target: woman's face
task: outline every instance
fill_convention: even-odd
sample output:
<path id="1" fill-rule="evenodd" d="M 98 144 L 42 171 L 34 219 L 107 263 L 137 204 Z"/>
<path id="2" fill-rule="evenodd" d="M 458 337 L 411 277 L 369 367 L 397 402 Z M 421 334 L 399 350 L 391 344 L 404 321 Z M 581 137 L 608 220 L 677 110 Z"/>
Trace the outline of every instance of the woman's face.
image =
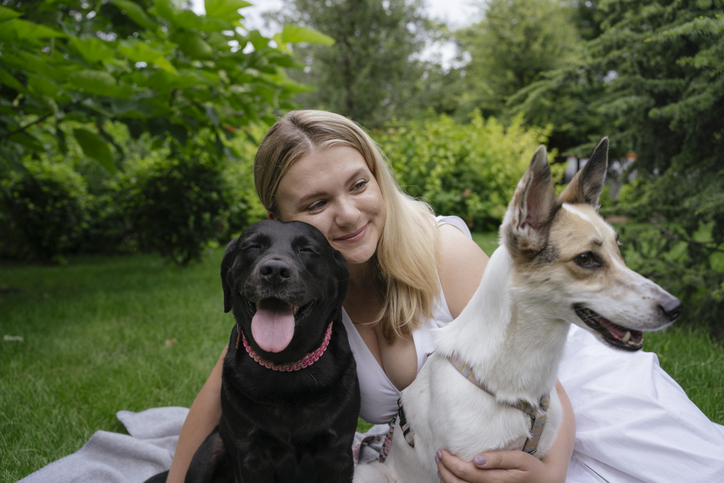
<path id="1" fill-rule="evenodd" d="M 336 146 L 311 152 L 295 162 L 281 180 L 277 192 L 278 217 L 284 221 L 302 221 L 313 225 L 323 233 L 334 248 L 340 251 L 349 265 L 358 265 L 369 261 L 375 252 L 385 223 L 385 204 L 378 185 L 362 155 L 355 149 L 347 146 Z"/>

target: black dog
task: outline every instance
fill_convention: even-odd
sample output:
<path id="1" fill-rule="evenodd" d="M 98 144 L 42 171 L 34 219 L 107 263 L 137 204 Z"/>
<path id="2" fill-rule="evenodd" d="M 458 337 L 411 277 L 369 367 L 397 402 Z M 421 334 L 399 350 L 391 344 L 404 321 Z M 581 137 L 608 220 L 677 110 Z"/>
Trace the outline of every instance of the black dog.
<path id="1" fill-rule="evenodd" d="M 359 412 L 359 390 L 355 364 L 342 321 L 342 302 L 346 294 L 349 275 L 343 256 L 331 247 L 319 230 L 305 223 L 266 220 L 252 225 L 228 245 L 221 267 L 225 312 L 233 311 L 237 324 L 232 333 L 222 372 L 222 416 L 220 424 L 198 449 L 187 472 L 186 482 L 351 482 L 353 475 L 352 444 Z"/>

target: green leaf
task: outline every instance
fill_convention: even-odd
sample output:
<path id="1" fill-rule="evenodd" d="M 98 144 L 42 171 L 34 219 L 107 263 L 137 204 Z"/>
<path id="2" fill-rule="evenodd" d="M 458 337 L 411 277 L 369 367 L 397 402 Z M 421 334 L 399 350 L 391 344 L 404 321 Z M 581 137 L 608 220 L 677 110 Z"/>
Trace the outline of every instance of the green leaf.
<path id="1" fill-rule="evenodd" d="M 109 73 L 104 71 L 86 70 L 83 70 L 72 73 L 67 80 L 72 83 L 75 87 L 91 93 L 103 95 L 108 88 L 116 85 L 116 79 Z"/>
<path id="2" fill-rule="evenodd" d="M 25 91 L 25 87 L 13 76 L 5 70 L 0 68 L 0 84 L 5 85 L 17 91 L 21 92 Z"/>
<path id="3" fill-rule="evenodd" d="M 282 41 L 286 43 L 298 43 L 302 42 L 315 43 L 325 45 L 333 45 L 336 41 L 331 37 L 320 32 L 306 27 L 290 25 L 285 25 L 282 32 Z"/>
<path id="4" fill-rule="evenodd" d="M 251 6 L 252 4 L 244 0 L 205 0 L 205 6 L 206 16 L 228 20 L 241 18 L 241 14 L 238 14 L 238 10 L 245 7 Z"/>
<path id="5" fill-rule="evenodd" d="M 118 48 L 119 52 L 134 62 L 144 62 L 148 64 L 154 64 L 167 72 L 176 73 L 176 69 L 164 57 L 163 45 L 159 44 L 155 45 L 146 42 L 133 39 L 131 40 L 122 40 Z"/>
<path id="6" fill-rule="evenodd" d="M 21 16 L 22 14 L 12 9 L 0 6 L 0 23 L 8 21 L 16 18 Z"/>
<path id="7" fill-rule="evenodd" d="M 54 82 L 44 77 L 30 74 L 28 76 L 28 87 L 30 91 L 52 98 L 56 98 L 60 91 L 60 87 Z"/>
<path id="8" fill-rule="evenodd" d="M 85 154 L 89 157 L 98 161 L 111 173 L 115 172 L 116 167 L 113 161 L 110 149 L 105 141 L 98 135 L 85 129 L 77 128 L 73 130 L 74 136 Z"/>
<path id="9" fill-rule="evenodd" d="M 253 30 L 248 33 L 248 39 L 252 44 L 255 50 L 261 50 L 269 44 L 269 39 L 261 35 L 261 33 L 257 30 Z"/>
<path id="10" fill-rule="evenodd" d="M 64 155 L 68 153 L 66 138 L 64 131 L 60 128 L 60 124 L 56 119 L 55 131 L 56 137 L 60 151 Z"/>
<path id="11" fill-rule="evenodd" d="M 209 59 L 213 52 L 212 47 L 202 39 L 200 35 L 196 33 L 186 32 L 178 32 L 172 36 L 171 40 L 179 45 L 180 50 L 193 59 Z"/>
<path id="12" fill-rule="evenodd" d="M 153 7 L 149 9 L 149 13 L 159 16 L 170 22 L 173 22 L 175 17 L 173 9 L 170 0 L 154 0 Z"/>
<path id="13" fill-rule="evenodd" d="M 194 12 L 190 10 L 185 10 L 180 13 L 175 15 L 173 23 L 176 27 L 184 29 L 191 30 L 199 29 L 202 24 L 202 19 Z"/>
<path id="14" fill-rule="evenodd" d="M 140 26 L 150 29 L 154 29 L 156 25 L 147 15 L 143 8 L 139 5 L 129 0 L 111 0 L 111 3 L 121 10 L 126 12 L 127 17 Z"/>
<path id="15" fill-rule="evenodd" d="M 14 35 L 15 40 L 37 40 L 45 38 L 62 37 L 66 37 L 66 34 L 51 28 L 44 25 L 19 19 L 14 19 L 4 25 L 2 30 L 12 31 L 11 35 Z"/>
<path id="16" fill-rule="evenodd" d="M 88 37 L 81 38 L 71 37 L 70 42 L 86 61 L 90 63 L 96 63 L 111 58 L 114 54 L 114 50 L 108 45 L 109 43 L 96 38 Z"/>

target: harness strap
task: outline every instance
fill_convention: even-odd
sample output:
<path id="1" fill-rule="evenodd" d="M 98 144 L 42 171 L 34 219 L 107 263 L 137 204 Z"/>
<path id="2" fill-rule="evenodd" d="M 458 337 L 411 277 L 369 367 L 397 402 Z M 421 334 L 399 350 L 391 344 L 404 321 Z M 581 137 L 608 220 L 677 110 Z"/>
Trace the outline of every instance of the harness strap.
<path id="1" fill-rule="evenodd" d="M 406 441 L 410 447 L 414 448 L 414 432 L 411 427 L 406 418 L 404 408 L 402 404 L 401 398 L 398 398 L 398 409 L 399 425 L 403 432 Z"/>
<path id="2" fill-rule="evenodd" d="M 550 394 L 546 393 L 540 399 L 538 405 L 533 405 L 528 402 L 523 400 L 519 400 L 515 403 L 502 402 L 505 404 L 526 413 L 531 419 L 530 437 L 525 440 L 523 451 L 532 455 L 536 453 L 538 444 L 546 422 L 546 412 L 550 403 Z M 481 389 L 495 398 L 495 394 L 481 381 L 476 378 L 471 367 L 461 359 L 459 355 L 453 354 L 447 358 L 453 366 L 467 379 Z"/>

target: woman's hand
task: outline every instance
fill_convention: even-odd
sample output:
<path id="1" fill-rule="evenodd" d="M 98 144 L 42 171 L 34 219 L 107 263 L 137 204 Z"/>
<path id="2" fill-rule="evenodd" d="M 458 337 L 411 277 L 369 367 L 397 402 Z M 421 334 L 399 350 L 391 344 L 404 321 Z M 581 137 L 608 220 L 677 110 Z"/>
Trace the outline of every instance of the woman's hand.
<path id="1" fill-rule="evenodd" d="M 438 453 L 438 469 L 442 482 L 449 483 L 467 482 L 474 483 L 499 483 L 514 482 L 519 483 L 530 482 L 541 483 L 565 481 L 565 474 L 562 480 L 556 478 L 558 471 L 537 458 L 520 450 L 491 452 L 482 454 L 475 457 L 472 462 L 466 462 L 443 450 Z"/>
<path id="2" fill-rule="evenodd" d="M 575 442 L 575 419 L 569 398 L 558 380 L 555 387 L 563 409 L 563 418 L 552 447 L 542 460 L 520 450 L 489 452 L 475 456 L 472 462 L 466 462 L 443 450 L 438 452 L 436 459 L 441 480 L 446 483 L 460 482 L 481 483 L 493 482 L 498 483 L 514 482 L 519 483 L 531 482 L 554 483 L 564 483 Z"/>

